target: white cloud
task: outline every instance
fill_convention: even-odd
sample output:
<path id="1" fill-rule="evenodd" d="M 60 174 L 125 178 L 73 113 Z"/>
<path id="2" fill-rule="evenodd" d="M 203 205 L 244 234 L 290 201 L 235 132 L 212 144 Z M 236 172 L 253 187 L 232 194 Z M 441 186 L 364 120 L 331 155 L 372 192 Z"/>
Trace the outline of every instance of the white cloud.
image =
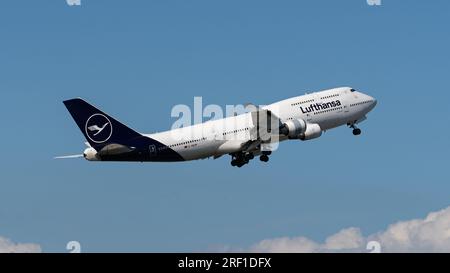
<path id="1" fill-rule="evenodd" d="M 425 219 L 418 219 L 409 221 L 399 222 L 388 227 L 386 231 L 376 234 L 375 238 L 377 238 L 387 250 L 394 252 L 401 252 L 405 251 L 410 252 L 450 252 L 450 207 L 446 208 L 446 209 L 436 212 L 429 213 Z"/>
<path id="2" fill-rule="evenodd" d="M 333 235 L 329 236 L 324 243 L 319 243 L 305 237 L 299 237 L 289 238 L 289 237 L 269 239 L 264 240 L 250 247 L 249 252 L 355 252 L 368 252 L 366 248 L 368 241 L 376 241 L 380 243 L 382 252 L 450 252 L 450 207 L 437 212 L 432 212 L 424 219 L 417 219 L 398 222 L 389 226 L 386 230 L 366 237 L 363 236 L 359 228 L 346 228 Z"/>
<path id="3" fill-rule="evenodd" d="M 3 237 L 0 237 L 0 253 L 37 253 L 41 252 L 41 248 L 40 246 L 36 244 L 26 243 L 25 244 L 21 243 L 15 243 L 8 239 Z"/>
<path id="4" fill-rule="evenodd" d="M 250 248 L 250 252 L 267 252 L 271 253 L 284 252 L 305 253 L 316 252 L 331 252 L 354 251 L 360 249 L 365 249 L 366 243 L 367 240 L 362 236 L 361 231 L 357 228 L 348 228 L 342 230 L 326 239 L 324 244 L 319 243 L 305 237 L 298 237 L 290 238 L 288 237 L 263 240 Z"/>

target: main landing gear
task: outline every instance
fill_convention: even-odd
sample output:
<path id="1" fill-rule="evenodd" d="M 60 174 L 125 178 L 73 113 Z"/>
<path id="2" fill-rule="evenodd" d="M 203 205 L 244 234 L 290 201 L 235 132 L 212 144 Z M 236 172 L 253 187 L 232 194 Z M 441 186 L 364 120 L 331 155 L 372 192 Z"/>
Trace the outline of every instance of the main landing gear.
<path id="1" fill-rule="evenodd" d="M 231 165 L 240 168 L 250 162 L 250 160 L 254 159 L 254 154 L 252 153 L 245 153 L 241 152 L 239 153 L 231 154 L 232 158 Z M 269 156 L 271 153 L 271 151 L 263 151 L 260 157 L 260 160 L 263 162 L 268 162 L 269 160 Z"/>
<path id="2" fill-rule="evenodd" d="M 263 151 L 261 156 L 260 157 L 260 161 L 264 162 L 268 162 L 269 160 L 269 156 L 271 153 L 271 151 Z"/>
<path id="3" fill-rule="evenodd" d="M 232 159 L 231 164 L 233 166 L 241 167 L 249 163 L 249 161 L 253 159 L 254 157 L 255 156 L 251 153 L 237 153 L 232 155 Z"/>

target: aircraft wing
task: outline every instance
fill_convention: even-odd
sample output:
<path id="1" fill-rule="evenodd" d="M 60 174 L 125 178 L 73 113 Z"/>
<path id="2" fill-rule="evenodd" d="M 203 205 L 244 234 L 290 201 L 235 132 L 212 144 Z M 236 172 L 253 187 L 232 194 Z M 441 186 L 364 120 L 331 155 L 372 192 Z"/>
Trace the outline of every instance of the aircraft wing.
<path id="1" fill-rule="evenodd" d="M 281 124 L 280 118 L 271 111 L 266 109 L 260 108 L 254 108 L 258 110 L 251 112 L 251 116 L 253 125 L 253 130 L 251 133 L 251 140 L 260 140 L 263 142 L 269 142 L 274 135 L 279 136 L 278 131 L 282 123 Z"/>
<path id="2" fill-rule="evenodd" d="M 281 122 L 279 117 L 269 110 L 262 108 L 252 104 L 245 104 L 246 109 L 251 109 L 251 115 L 253 126 L 250 132 L 250 140 L 242 144 L 242 152 L 249 152 L 257 150 L 261 150 L 261 145 L 269 144 L 274 141 L 275 141 L 274 137 L 278 137 L 279 135 L 278 131 L 282 123 Z"/>

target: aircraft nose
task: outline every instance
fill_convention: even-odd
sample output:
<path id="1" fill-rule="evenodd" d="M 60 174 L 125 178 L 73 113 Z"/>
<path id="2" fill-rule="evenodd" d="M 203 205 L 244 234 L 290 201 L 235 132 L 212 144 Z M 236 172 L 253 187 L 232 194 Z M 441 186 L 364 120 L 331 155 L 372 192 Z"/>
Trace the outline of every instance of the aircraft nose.
<path id="1" fill-rule="evenodd" d="M 372 110 L 377 104 L 377 99 L 373 98 L 374 97 L 369 96 L 369 100 L 371 101 L 370 106 L 370 110 Z"/>

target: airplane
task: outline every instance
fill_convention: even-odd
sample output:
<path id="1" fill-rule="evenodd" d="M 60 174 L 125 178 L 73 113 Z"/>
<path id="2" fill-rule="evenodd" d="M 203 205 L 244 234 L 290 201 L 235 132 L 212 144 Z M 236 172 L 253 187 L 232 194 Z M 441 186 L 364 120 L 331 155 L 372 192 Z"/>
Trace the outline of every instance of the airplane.
<path id="1" fill-rule="evenodd" d="M 87 161 L 154 162 L 173 162 L 197 160 L 213 157 L 215 159 L 225 155 L 231 155 L 231 165 L 239 168 L 247 164 L 258 155 L 262 162 L 268 162 L 270 156 L 278 144 L 286 140 L 297 140 L 306 141 L 320 137 L 324 131 L 345 125 L 352 129 L 353 135 L 357 136 L 361 134 L 361 129 L 356 126 L 366 119 L 366 115 L 376 106 L 377 100 L 372 97 L 350 87 L 341 87 L 307 94 L 287 99 L 262 107 L 249 104 L 248 111 L 242 114 L 209 121 L 163 132 L 148 134 L 139 133 L 83 100 L 79 98 L 67 100 L 63 102 L 86 139 L 88 148 L 80 155 L 57 157 L 62 158 L 84 157 Z"/>

